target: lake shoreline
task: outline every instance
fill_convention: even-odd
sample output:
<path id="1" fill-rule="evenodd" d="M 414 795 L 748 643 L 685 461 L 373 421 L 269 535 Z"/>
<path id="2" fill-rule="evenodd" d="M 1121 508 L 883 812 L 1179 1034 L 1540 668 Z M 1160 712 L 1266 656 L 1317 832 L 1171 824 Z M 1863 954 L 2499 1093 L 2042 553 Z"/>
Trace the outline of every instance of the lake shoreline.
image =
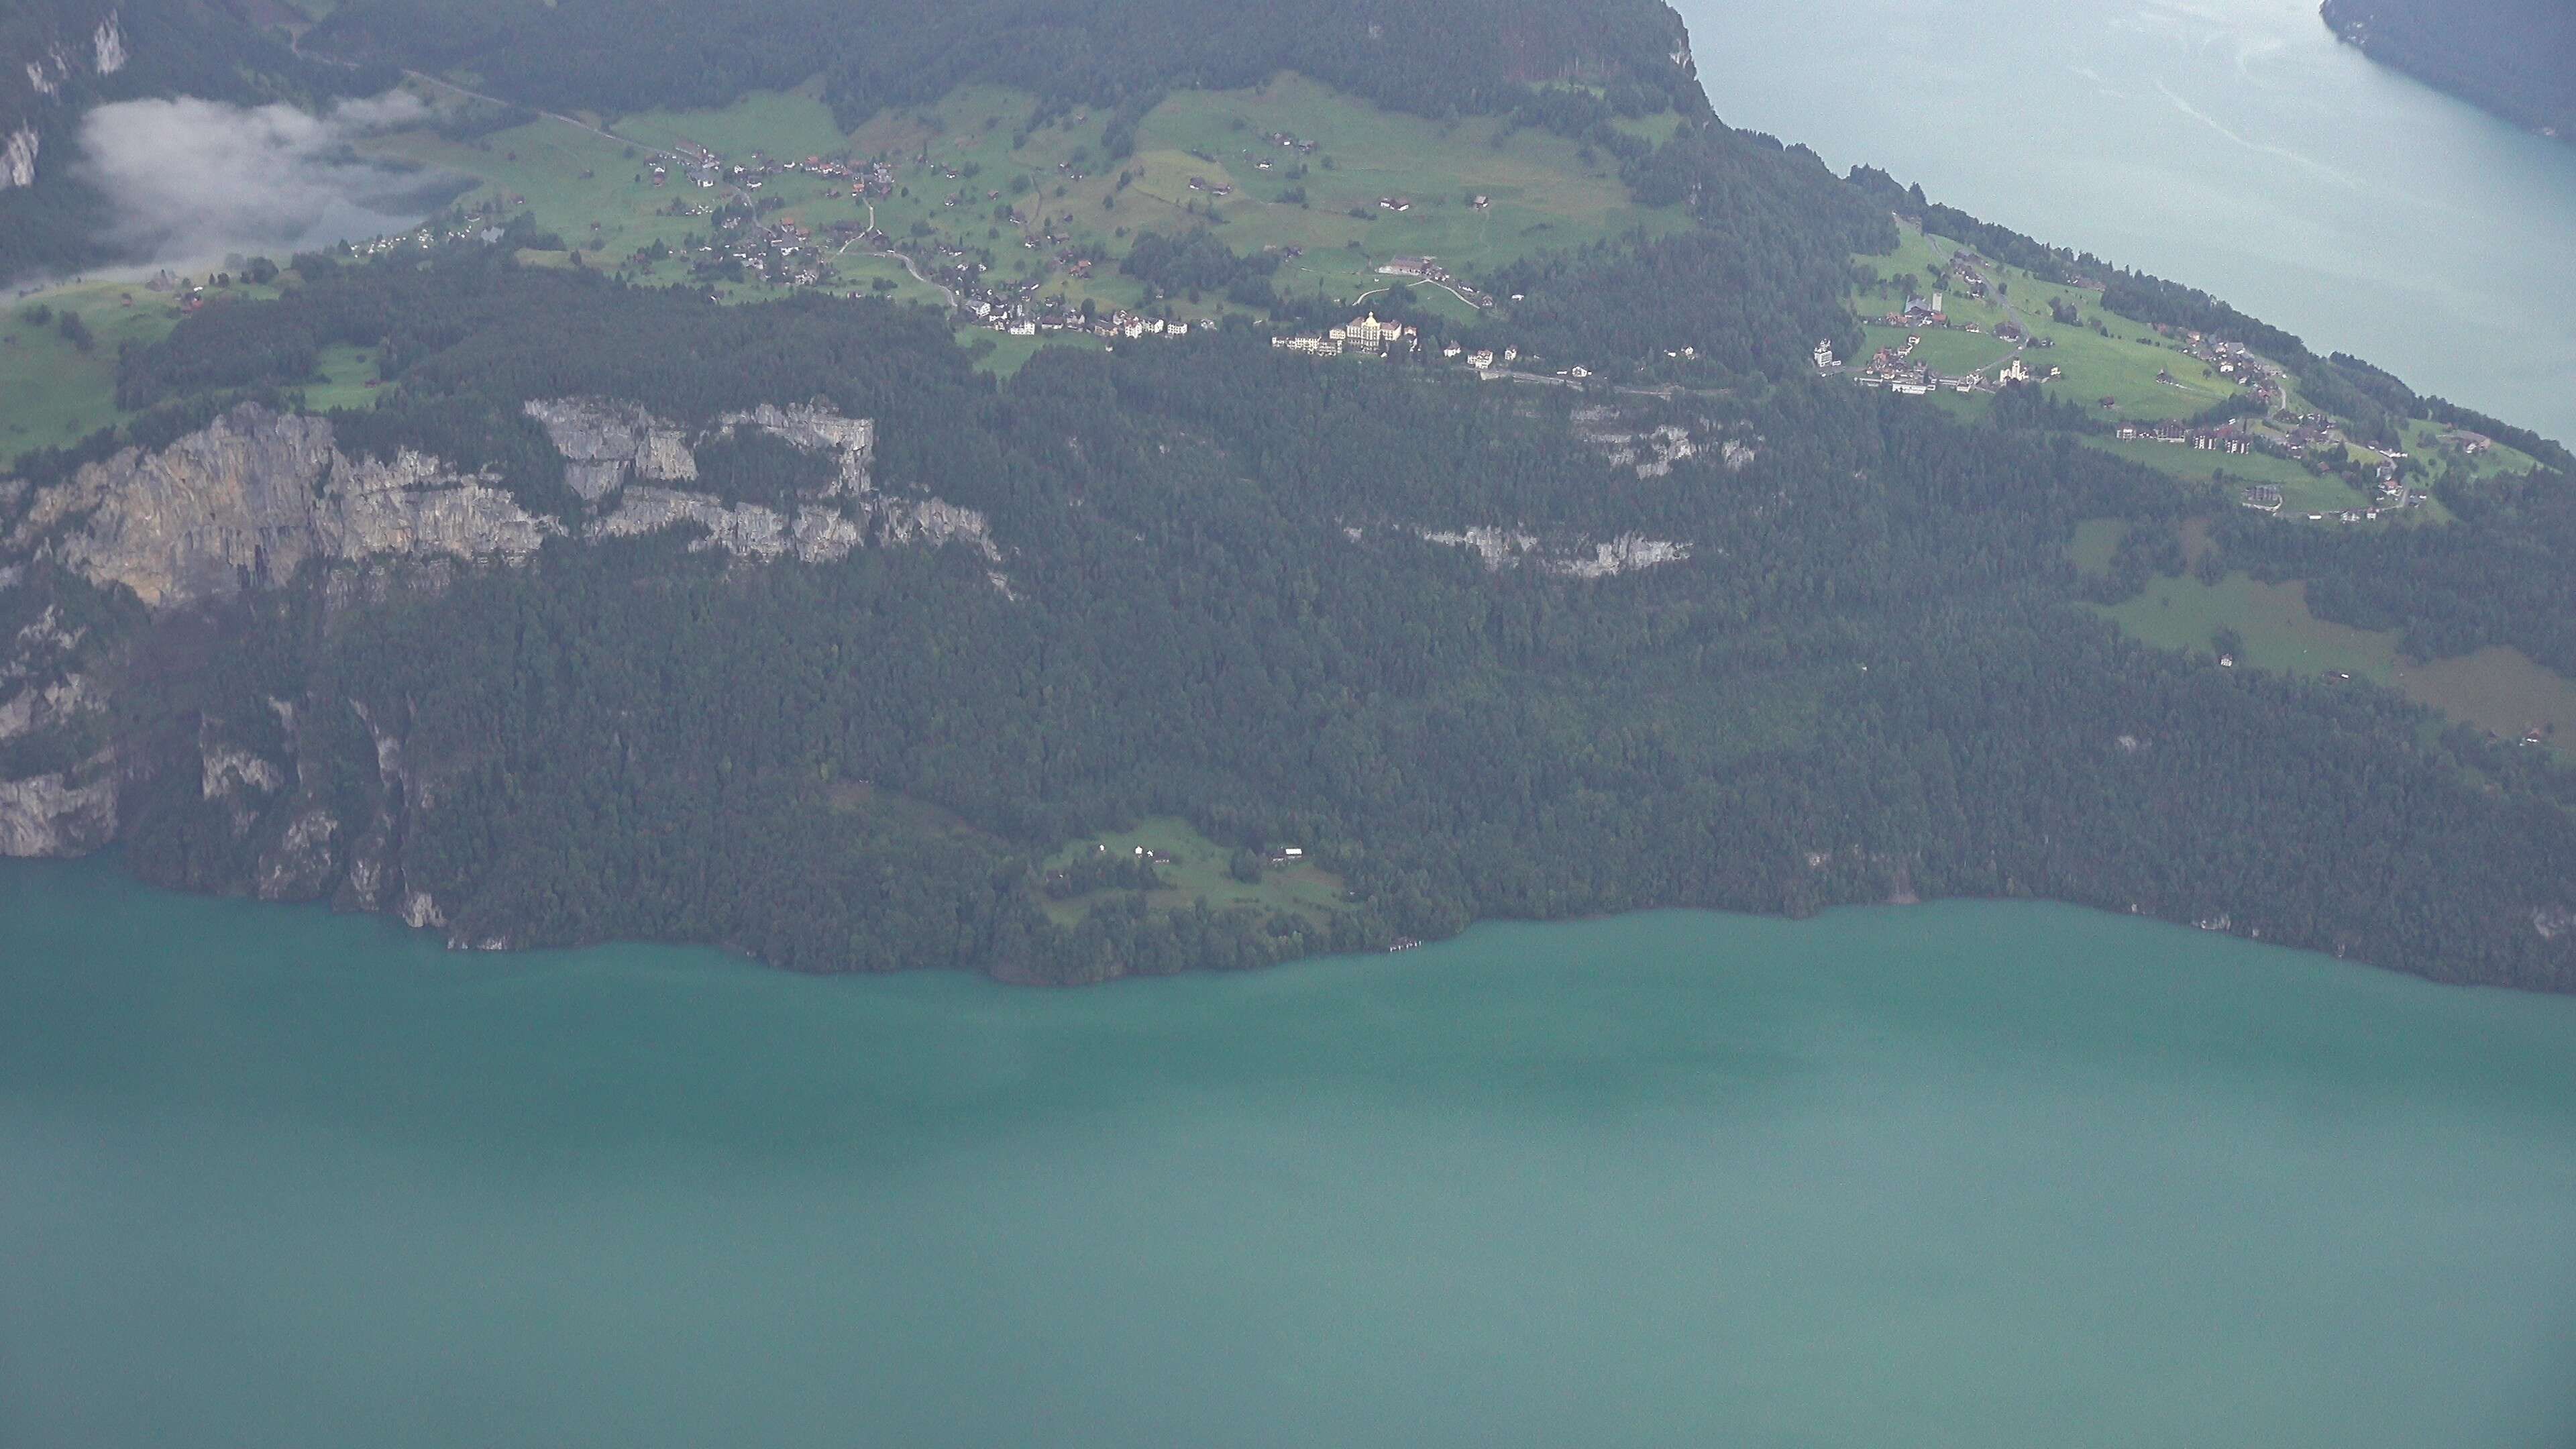
<path id="1" fill-rule="evenodd" d="M 230 902 L 265 912 L 369 920 L 396 938 L 413 941 L 449 956 L 528 959 L 631 949 L 714 953 L 762 972 L 816 980 L 869 979 L 934 975 L 981 979 L 1015 991 L 1082 992 L 1136 982 L 1261 974 L 1324 961 L 1361 961 L 1454 944 L 1480 929 L 1524 927 L 1577 928 L 1673 914 L 1699 915 L 1791 926 L 1808 924 L 1851 912 L 1907 912 L 1948 907 L 2039 905 L 2218 936 L 2252 947 L 2277 949 L 2439 987 L 2493 990 L 2536 1000 L 2576 1000 L 2576 991 L 2555 991 L 2450 976 L 2351 957 L 2327 948 L 2263 938 L 2205 921 L 2196 922 L 2051 896 L 1918 896 L 1909 891 L 1886 897 L 1833 903 L 1803 914 L 1684 904 L 1644 905 L 1616 911 L 1536 918 L 1493 916 L 1471 918 L 1455 935 L 1392 943 L 1356 953 L 1323 949 L 1248 968 L 1197 967 L 1177 972 L 1126 972 L 1090 979 L 1065 979 L 1009 970 L 928 964 L 893 971 L 811 970 L 779 965 L 729 942 L 606 939 L 534 946 L 462 944 L 445 937 L 435 928 L 410 925 L 392 913 L 344 909 L 324 901 L 269 901 L 235 893 L 190 890 L 143 881 L 125 866 L 118 846 L 70 860 L 0 858 L 0 880 L 13 871 L 64 867 L 106 871 L 131 888 L 181 900 Z"/>
<path id="2" fill-rule="evenodd" d="M 176 1442 L 685 1446 L 846 1443 L 850 1423 L 913 1449 L 1241 1442 L 1244 1423 L 1294 1425 L 1294 1441 L 1420 1449 L 1538 1443 L 2224 1443 L 2344 1449 L 2565 1442 L 2576 1275 L 2576 1003 L 2503 999 L 2043 902 L 1849 908 L 1800 922 L 1683 911 L 1474 931 L 1435 950 L 1075 993 L 1028 993 L 950 973 L 827 986 L 699 950 L 628 948 L 460 960 L 401 930 L 151 890 L 90 860 L 0 868 L 0 1165 L 0 1431 L 22 1449 L 131 1449 Z"/>

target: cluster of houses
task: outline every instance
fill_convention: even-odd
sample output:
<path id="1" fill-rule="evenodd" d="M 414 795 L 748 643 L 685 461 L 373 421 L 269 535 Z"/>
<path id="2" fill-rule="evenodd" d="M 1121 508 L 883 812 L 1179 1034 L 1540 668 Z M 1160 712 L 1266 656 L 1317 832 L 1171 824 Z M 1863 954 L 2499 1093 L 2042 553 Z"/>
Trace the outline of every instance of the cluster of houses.
<path id="1" fill-rule="evenodd" d="M 1924 396 L 1946 390 L 1962 394 L 1993 393 L 2009 383 L 2042 381 L 2059 377 L 2059 370 L 2052 367 L 2044 374 L 2033 371 L 2018 354 L 1992 379 L 1980 372 L 1957 375 L 1942 374 L 1911 356 L 1923 339 L 1913 334 L 1902 347 L 1877 349 L 1872 358 L 1851 376 L 1862 386 L 1910 396 Z M 1820 376 L 1846 370 L 1835 356 L 1829 342 L 1819 342 L 1812 356 Z"/>
<path id="2" fill-rule="evenodd" d="M 1494 304 L 1494 298 L 1459 280 L 1433 257 L 1399 256 L 1376 269 L 1378 274 L 1411 280 L 1419 280 L 1444 288 L 1478 309 L 1490 309 Z"/>
<path id="3" fill-rule="evenodd" d="M 961 310 L 976 323 L 1005 335 L 1024 337 L 1059 334 L 1090 335 L 1104 340 L 1179 339 L 1191 334 L 1194 324 L 1185 320 L 1150 317 L 1120 309 L 1087 315 L 1066 305 L 1061 298 L 1040 298 L 1035 295 L 1036 283 L 1029 283 L 1024 291 L 1014 294 L 983 294 L 961 298 Z"/>
<path id="4" fill-rule="evenodd" d="M 1951 330 L 1984 336 L 1985 329 L 1977 323 L 1957 321 L 1948 315 L 1943 294 L 1935 293 L 1928 298 L 1910 297 L 1902 311 L 1890 312 L 1870 320 L 1882 326 L 1894 328 Z M 2057 344 L 2048 337 L 2031 335 L 2023 328 L 2009 321 L 1996 326 L 1992 334 L 2001 340 L 2040 350 L 2052 349 Z"/>
<path id="5" fill-rule="evenodd" d="M 1851 379 L 1862 387 L 1881 387 L 1913 398 L 1943 392 L 2001 392 L 2005 382 L 2032 382 L 2032 371 L 2022 364 L 2022 358 L 2012 358 L 2012 367 L 2002 379 L 1992 379 L 1975 371 L 1950 377 L 1914 360 L 1914 349 L 1922 345 L 1922 338 L 1907 338 L 1902 348 L 1879 348 Z M 1841 361 L 1836 360 L 1832 343 L 1816 343 L 1816 375 L 1845 371 Z M 2048 369 L 2048 376 L 2056 376 L 2056 369 Z"/>
<path id="6" fill-rule="evenodd" d="M 2286 394 L 2285 371 L 2240 344 L 2159 325 L 2159 333 L 2176 340 L 2185 354 L 2205 364 L 2220 376 L 2248 389 L 2265 408 L 2279 407 Z"/>
<path id="7" fill-rule="evenodd" d="M 1272 336 L 1272 347 L 1297 354 L 1321 357 L 1361 356 L 1384 358 L 1407 358 L 1428 355 L 1428 346 L 1416 327 L 1379 319 L 1373 311 L 1319 334 Z M 1514 365 L 1524 359 L 1516 346 L 1470 348 L 1452 341 L 1441 346 L 1436 355 L 1444 362 L 1465 366 L 1490 379 L 1509 378 L 1580 383 L 1594 376 L 1590 369 L 1576 365 L 1545 376 L 1514 371 Z"/>
<path id="8" fill-rule="evenodd" d="M 884 161 L 865 162 L 812 155 L 802 158 L 771 158 L 755 150 L 745 162 L 728 163 L 719 153 L 700 145 L 682 141 L 670 152 L 657 156 L 645 174 L 651 186 L 658 189 L 668 184 L 674 164 L 697 189 L 712 189 L 728 181 L 748 191 L 760 191 L 768 179 L 784 173 L 802 173 L 836 183 L 849 183 L 852 200 L 889 196 L 894 192 L 894 170 Z"/>
<path id="9" fill-rule="evenodd" d="M 2195 450 L 2218 452 L 2230 455 L 2247 455 L 2255 450 L 2255 439 L 2243 429 L 2231 424 L 2213 428 L 2191 426 L 2182 422 L 2169 420 L 2162 422 L 2120 425 L 2114 434 L 2120 441 L 2143 441 L 2190 447 Z"/>
<path id="10" fill-rule="evenodd" d="M 727 261 L 740 264 L 746 273 L 777 285 L 814 286 L 829 281 L 834 274 L 829 255 L 807 226 L 787 219 L 768 223 L 748 221 L 738 213 L 724 216 L 717 224 L 716 237 L 696 254 L 695 260 L 704 265 L 720 265 Z"/>

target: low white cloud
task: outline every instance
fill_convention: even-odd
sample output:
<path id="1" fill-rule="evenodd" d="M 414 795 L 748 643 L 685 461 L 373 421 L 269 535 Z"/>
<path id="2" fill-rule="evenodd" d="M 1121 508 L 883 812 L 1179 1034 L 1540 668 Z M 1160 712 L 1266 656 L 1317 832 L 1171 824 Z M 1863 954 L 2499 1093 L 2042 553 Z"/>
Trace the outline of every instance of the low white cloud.
<path id="1" fill-rule="evenodd" d="M 121 249 L 153 262 L 184 263 L 236 252 L 283 252 L 410 225 L 434 203 L 435 178 L 364 158 L 353 148 L 357 139 L 424 120 L 428 108 L 408 93 L 392 92 L 377 98 L 347 101 L 318 116 L 281 103 L 253 108 L 189 98 L 142 100 L 98 106 L 85 116 L 80 136 L 80 173 L 108 197 L 113 207 L 113 239 Z"/>

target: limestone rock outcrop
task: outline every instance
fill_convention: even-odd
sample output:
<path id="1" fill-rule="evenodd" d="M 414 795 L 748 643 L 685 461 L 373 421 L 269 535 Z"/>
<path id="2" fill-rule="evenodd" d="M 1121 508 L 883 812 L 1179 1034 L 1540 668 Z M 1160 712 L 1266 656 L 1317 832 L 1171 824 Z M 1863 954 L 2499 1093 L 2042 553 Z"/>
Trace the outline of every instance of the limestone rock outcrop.
<path id="1" fill-rule="evenodd" d="M 1628 533 L 1604 542 L 1581 537 L 1547 542 L 1532 533 L 1487 526 L 1474 526 L 1458 530 L 1416 530 L 1423 541 L 1473 550 L 1489 570 L 1498 571 L 1527 565 L 1554 576 L 1587 579 L 1606 578 L 1688 560 L 1692 553 L 1689 544 Z"/>
<path id="2" fill-rule="evenodd" d="M 525 509 L 491 476 L 461 475 L 427 455 L 404 449 L 394 460 L 347 456 L 335 448 L 329 421 L 243 405 L 155 453 L 131 448 L 80 469 L 69 482 L 39 492 L 9 542 L 9 551 L 46 553 L 98 584 L 125 586 L 151 608 L 230 596 L 247 586 L 286 581 L 308 560 L 351 564 L 378 557 L 522 558 L 562 527 Z"/>
<path id="3" fill-rule="evenodd" d="M 103 847 L 114 836 L 117 796 L 114 754 L 94 744 L 106 700 L 89 675 L 79 672 L 79 653 L 86 631 L 65 625 L 55 609 L 47 607 L 0 642 L 0 748 L 25 744 L 51 744 L 15 778 L 0 778 L 0 856 L 71 857 Z"/>
<path id="4" fill-rule="evenodd" d="M 47 772 L 20 779 L 0 781 L 0 857 L 72 857 L 101 849 L 114 839 L 117 800 L 112 756 L 102 753 L 69 770 Z"/>
<path id="5" fill-rule="evenodd" d="M 5 140 L 0 140 L 0 189 L 32 186 L 37 176 L 37 165 L 41 151 L 41 134 L 31 125 L 21 125 L 7 132 Z"/>
<path id="6" fill-rule="evenodd" d="M 532 400 L 523 405 L 524 413 L 544 427 L 552 443 L 564 457 L 566 483 L 587 502 L 596 503 L 633 480 L 667 483 L 693 481 L 698 474 L 686 431 L 656 418 L 638 405 L 591 399 Z"/>
<path id="7" fill-rule="evenodd" d="M 239 406 L 159 450 L 127 449 L 43 486 L 0 477 L 0 618 L 17 627 L 0 631 L 0 739 L 17 774 L 0 767 L 0 856 L 69 856 L 100 849 L 116 837 L 124 777 L 104 697 L 123 657 L 118 629 L 70 625 L 49 599 L 72 576 L 164 615 L 324 571 L 331 599 L 354 606 L 409 586 L 439 587 L 464 568 L 519 563 L 553 540 L 596 540 L 695 529 L 694 549 L 720 550 L 749 564 L 839 560 L 860 547 L 965 545 L 994 566 L 1002 561 L 983 514 L 934 497 L 881 490 L 874 482 L 875 424 L 816 404 L 753 407 L 693 431 L 625 401 L 563 398 L 524 405 L 559 450 L 582 506 L 568 519 L 531 511 L 494 472 L 469 472 L 416 450 L 385 459 L 344 451 L 328 419 Z M 267 716 L 197 720 L 190 787 L 256 859 L 242 887 L 266 899 L 331 901 L 347 909 L 392 911 L 420 928 L 446 929 L 446 911 L 403 872 L 408 823 L 437 808 L 441 782 L 406 764 L 404 710 L 318 694 L 267 701 Z M 803 497 L 772 504 L 730 501 L 706 490 L 695 448 L 752 429 L 833 462 Z M 301 728 L 335 710 L 353 712 L 375 742 L 377 781 L 354 794 L 305 780 Z"/>
<path id="8" fill-rule="evenodd" d="M 873 420 L 847 417 L 819 404 L 769 405 L 724 415 L 695 435 L 633 404 L 601 399 L 568 398 L 527 402 L 522 411 L 542 425 L 565 460 L 567 481 L 597 513 L 585 530 L 590 537 L 630 537 L 690 525 L 705 531 L 697 547 L 714 548 L 763 563 L 789 558 L 808 563 L 836 560 L 867 543 L 886 545 L 964 543 L 995 563 L 1001 559 L 982 514 L 939 499 L 898 497 L 878 491 L 874 483 L 875 437 Z M 744 429 L 773 436 L 805 452 L 828 454 L 837 464 L 831 479 L 792 509 L 726 501 L 709 492 L 672 486 L 700 480 L 695 447 Z"/>

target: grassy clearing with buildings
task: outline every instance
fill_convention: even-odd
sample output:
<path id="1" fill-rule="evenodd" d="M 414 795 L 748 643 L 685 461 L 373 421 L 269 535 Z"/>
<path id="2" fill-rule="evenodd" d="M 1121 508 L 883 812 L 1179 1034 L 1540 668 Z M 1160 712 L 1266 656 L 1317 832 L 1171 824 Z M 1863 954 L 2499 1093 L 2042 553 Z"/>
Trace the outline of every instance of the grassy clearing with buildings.
<path id="1" fill-rule="evenodd" d="M 1994 380 L 2015 358 L 2040 377 L 2049 396 L 2072 403 L 2106 428 L 2133 427 L 2142 434 L 2186 422 L 2219 403 L 2248 395 L 2247 374 L 2224 372 L 2209 347 L 2108 310 L 2092 289 L 2038 279 L 2023 269 L 1989 261 L 1975 264 L 1984 286 L 1972 286 L 1950 265 L 1962 247 L 1900 220 L 1898 249 L 1888 256 L 1853 259 L 1863 280 L 1851 294 L 1852 306 L 1867 320 L 1905 309 L 1910 300 L 1937 298 L 1947 326 L 1912 318 L 1903 326 L 1865 320 L 1867 345 L 1945 377 Z M 2405 424 L 2398 452 L 2385 455 L 2341 436 L 2332 418 L 2299 435 L 2290 420 L 2317 413 L 2294 374 L 2282 371 L 2270 418 L 2247 425 L 2258 442 L 2253 451 L 2234 454 L 2156 438 L 2085 434 L 2082 441 L 2185 482 L 2276 486 L 2285 521 L 2344 520 L 2351 514 L 2392 522 L 2366 482 L 2385 465 L 2403 462 L 2422 500 L 2392 521 L 2440 525 L 2451 520 L 2429 485 L 2444 477 L 2467 482 L 2532 472 L 2537 461 L 2493 439 L 2465 439 L 2437 423 L 2416 419 Z M 1973 392 L 1953 401 L 1952 411 L 1971 417 L 1984 412 L 1986 397 Z M 2009 327 L 2027 334 L 2026 348 L 1998 334 Z M 2296 458 L 2268 444 L 2296 442 Z"/>
<path id="2" fill-rule="evenodd" d="M 168 334 L 180 317 L 170 296 L 150 292 L 138 283 L 92 282 L 58 287 L 13 303 L 0 320 L 0 462 L 32 448 L 67 445 L 120 420 L 114 401 L 116 361 L 120 345 L 145 345 Z M 92 337 L 86 350 L 62 335 L 58 319 L 67 310 L 77 314 Z"/>
<path id="3" fill-rule="evenodd" d="M 641 113 L 613 119 L 614 138 L 548 118 L 459 140 L 428 126 L 369 140 L 372 154 L 475 180 L 458 204 L 488 219 L 528 215 L 567 250 L 522 252 L 525 262 L 613 270 L 642 285 L 703 285 L 728 302 L 786 295 L 790 286 L 755 275 L 709 282 L 693 274 L 688 248 L 719 237 L 713 210 L 731 200 L 808 229 L 833 266 L 832 288 L 944 305 L 941 288 L 916 276 L 969 260 L 990 265 L 989 280 L 1106 311 L 1149 307 L 1193 323 L 1254 311 L 1219 295 L 1158 298 L 1117 266 L 1140 232 L 1208 228 L 1236 253 L 1281 252 L 1277 288 L 1356 307 L 1395 280 L 1377 269 L 1398 256 L 1429 256 L 1462 273 L 1623 235 L 1688 227 L 1679 209 L 1635 206 L 1610 159 L 1546 131 L 1506 129 L 1497 117 L 1445 122 L 1385 112 L 1292 73 L 1250 90 L 1176 93 L 1138 123 L 1131 157 L 1108 160 L 1107 113 L 1070 112 L 1031 128 L 1035 97 L 994 87 L 962 87 L 931 107 L 888 112 L 845 134 L 812 88 L 756 94 L 718 111 Z M 69 285 L 21 299 L 0 321 L 0 456 L 71 442 L 124 419 L 113 399 L 118 346 L 154 342 L 178 322 L 174 299 L 127 282 Z M 887 158 L 900 178 L 892 194 L 861 200 L 845 181 L 789 171 L 702 189 L 670 163 L 655 185 L 656 153 L 705 147 L 732 163 L 840 155 Z M 368 405 L 375 359 L 334 347 L 306 394 L 313 409 Z M 1008 374 L 1044 345 L 1100 345 L 1081 335 L 1004 336 L 976 327 L 959 332 L 986 370 Z M 87 352 L 19 316 L 28 306 L 78 310 L 95 335 Z M 1475 309 L 1434 285 L 1416 284 L 1417 302 L 1467 318 Z M 414 83 L 415 91 L 451 120 L 471 109 L 455 94 Z M 914 265 L 849 238 L 871 224 Z M 275 295 L 241 285 L 209 299 Z M 1625 123 L 1670 132 L 1671 115 Z"/>
<path id="4" fill-rule="evenodd" d="M 1678 209 L 1635 206 L 1610 159 L 1543 131 L 1506 129 L 1496 117 L 1443 122 L 1385 112 L 1292 74 L 1250 90 L 1176 93 L 1137 123 L 1132 155 L 1109 159 L 1106 114 L 1074 110 L 1032 127 L 1035 97 L 991 86 L 964 86 L 932 106 L 884 112 L 845 136 L 810 92 L 762 93 L 717 112 L 636 114 L 614 124 L 631 146 L 546 119 L 460 143 L 423 130 L 379 142 L 388 155 L 481 178 L 467 206 L 528 213 L 590 259 L 654 286 L 691 282 L 686 246 L 710 239 L 713 218 L 686 212 L 742 201 L 824 237 L 871 225 L 926 272 L 971 261 L 985 268 L 987 285 L 1030 287 L 1073 308 L 1144 310 L 1153 298 L 1117 266 L 1142 231 L 1174 234 L 1205 227 L 1237 253 L 1279 252 L 1278 289 L 1354 306 L 1393 281 L 1377 269 L 1398 256 L 1428 256 L 1466 272 L 1639 231 L 1658 234 L 1690 224 Z M 898 180 L 891 194 L 860 200 L 846 182 L 790 171 L 701 189 L 674 167 L 654 186 L 651 152 L 706 147 L 731 164 L 847 155 L 888 160 Z M 845 241 L 824 244 L 842 286 L 932 302 L 940 295 L 902 265 Z M 1256 310 L 1214 294 L 1160 299 L 1169 315 L 1196 323 Z M 787 286 L 754 277 L 718 285 L 731 300 L 783 294 Z M 1470 317 L 1474 309 L 1435 286 L 1416 286 L 1420 301 Z M 636 260 L 658 242 L 675 250 L 667 259 Z M 1028 347 L 1000 347 L 987 360 L 1026 355 Z"/>
<path id="5" fill-rule="evenodd" d="M 2162 442 L 2094 436 L 2085 438 L 2084 443 L 2187 482 L 2205 483 L 2222 474 L 2232 485 L 2269 484 L 2282 488 L 2284 514 L 2339 511 L 2363 507 L 2370 501 L 2341 476 L 2316 473 L 2297 461 L 2268 454 L 2219 455 Z"/>
<path id="6" fill-rule="evenodd" d="M 2150 326 L 2102 309 L 2098 292 L 2039 280 L 2019 268 L 1990 263 L 1980 268 L 1993 285 L 1982 299 L 1952 284 L 1944 273 L 1961 245 L 1901 223 L 1899 248 L 1889 256 L 1853 258 L 1855 265 L 1877 281 L 1854 289 L 1851 305 L 1864 319 L 1903 310 L 1908 299 L 1939 294 L 1954 331 L 1866 326 L 1871 348 L 1903 344 L 1910 335 L 1924 338 L 1916 355 L 1943 372 L 1991 371 L 2015 354 L 2015 346 L 1996 337 L 1997 327 L 2019 325 L 2037 344 L 2023 354 L 2034 372 L 2056 367 L 2064 376 L 2047 385 L 2052 394 L 2076 401 L 2107 420 L 2150 423 L 2191 417 L 2240 389 L 2177 350 Z M 2078 322 L 2056 322 L 2051 306 L 2074 308 Z"/>
<path id="7" fill-rule="evenodd" d="M 1165 817 L 1145 820 L 1130 829 L 1071 843 L 1044 862 L 1046 871 L 1059 871 L 1087 855 L 1132 856 L 1140 850 L 1169 859 L 1155 867 L 1164 885 L 1146 893 L 1147 908 L 1159 911 L 1186 909 L 1203 900 L 1213 911 L 1249 907 L 1268 913 L 1284 912 L 1318 924 L 1351 907 L 1342 878 L 1304 860 L 1266 860 L 1252 883 L 1237 878 L 1231 868 L 1235 852 L 1212 841 L 1181 819 Z M 1073 926 L 1104 901 L 1133 893 L 1111 888 L 1047 902 L 1047 914 L 1061 925 Z"/>
<path id="8" fill-rule="evenodd" d="M 2537 732 L 2545 744 L 2562 753 L 2576 750 L 2576 685 L 2510 647 L 2489 647 L 2450 660 L 2408 660 L 2394 632 L 2364 630 L 2318 618 L 2309 609 L 2303 582 L 2269 584 L 2235 571 L 2211 585 L 2190 574 L 2154 578 L 2136 597 L 2094 610 L 2140 643 L 2198 654 L 2214 665 L 2220 631 L 2233 631 L 2234 667 L 2274 670 L 2311 679 L 2347 678 L 2395 688 L 2428 708 L 2510 740 Z M 2081 573 L 2098 578 L 2107 575 L 2129 524 L 2111 518 L 2078 523 L 2068 546 L 2068 558 Z M 2186 556 L 2196 562 L 2212 545 L 2206 520 L 2191 520 L 2181 530 Z"/>
<path id="9" fill-rule="evenodd" d="M 1577 142 L 1536 130 L 1505 131 L 1498 117 L 1441 122 L 1361 105 L 1301 76 L 1286 75 L 1252 91 L 1176 93 L 1139 125 L 1137 161 L 1145 170 L 1135 187 L 1172 205 L 1188 202 L 1188 177 L 1224 178 L 1237 191 L 1220 234 L 1238 251 L 1293 245 L 1303 252 L 1282 268 L 1282 291 L 1312 290 L 1344 303 L 1388 282 L 1374 268 L 1399 255 L 1435 257 L 1454 272 L 1477 273 L 1543 251 L 1571 249 L 1638 230 L 1660 235 L 1691 224 L 1678 208 L 1642 208 L 1632 201 L 1611 157 L 1587 154 Z M 1311 154 L 1267 139 L 1277 133 L 1316 145 Z M 1304 205 L 1277 200 L 1291 185 L 1304 189 Z M 1382 199 L 1408 203 L 1402 212 L 1379 205 Z"/>

